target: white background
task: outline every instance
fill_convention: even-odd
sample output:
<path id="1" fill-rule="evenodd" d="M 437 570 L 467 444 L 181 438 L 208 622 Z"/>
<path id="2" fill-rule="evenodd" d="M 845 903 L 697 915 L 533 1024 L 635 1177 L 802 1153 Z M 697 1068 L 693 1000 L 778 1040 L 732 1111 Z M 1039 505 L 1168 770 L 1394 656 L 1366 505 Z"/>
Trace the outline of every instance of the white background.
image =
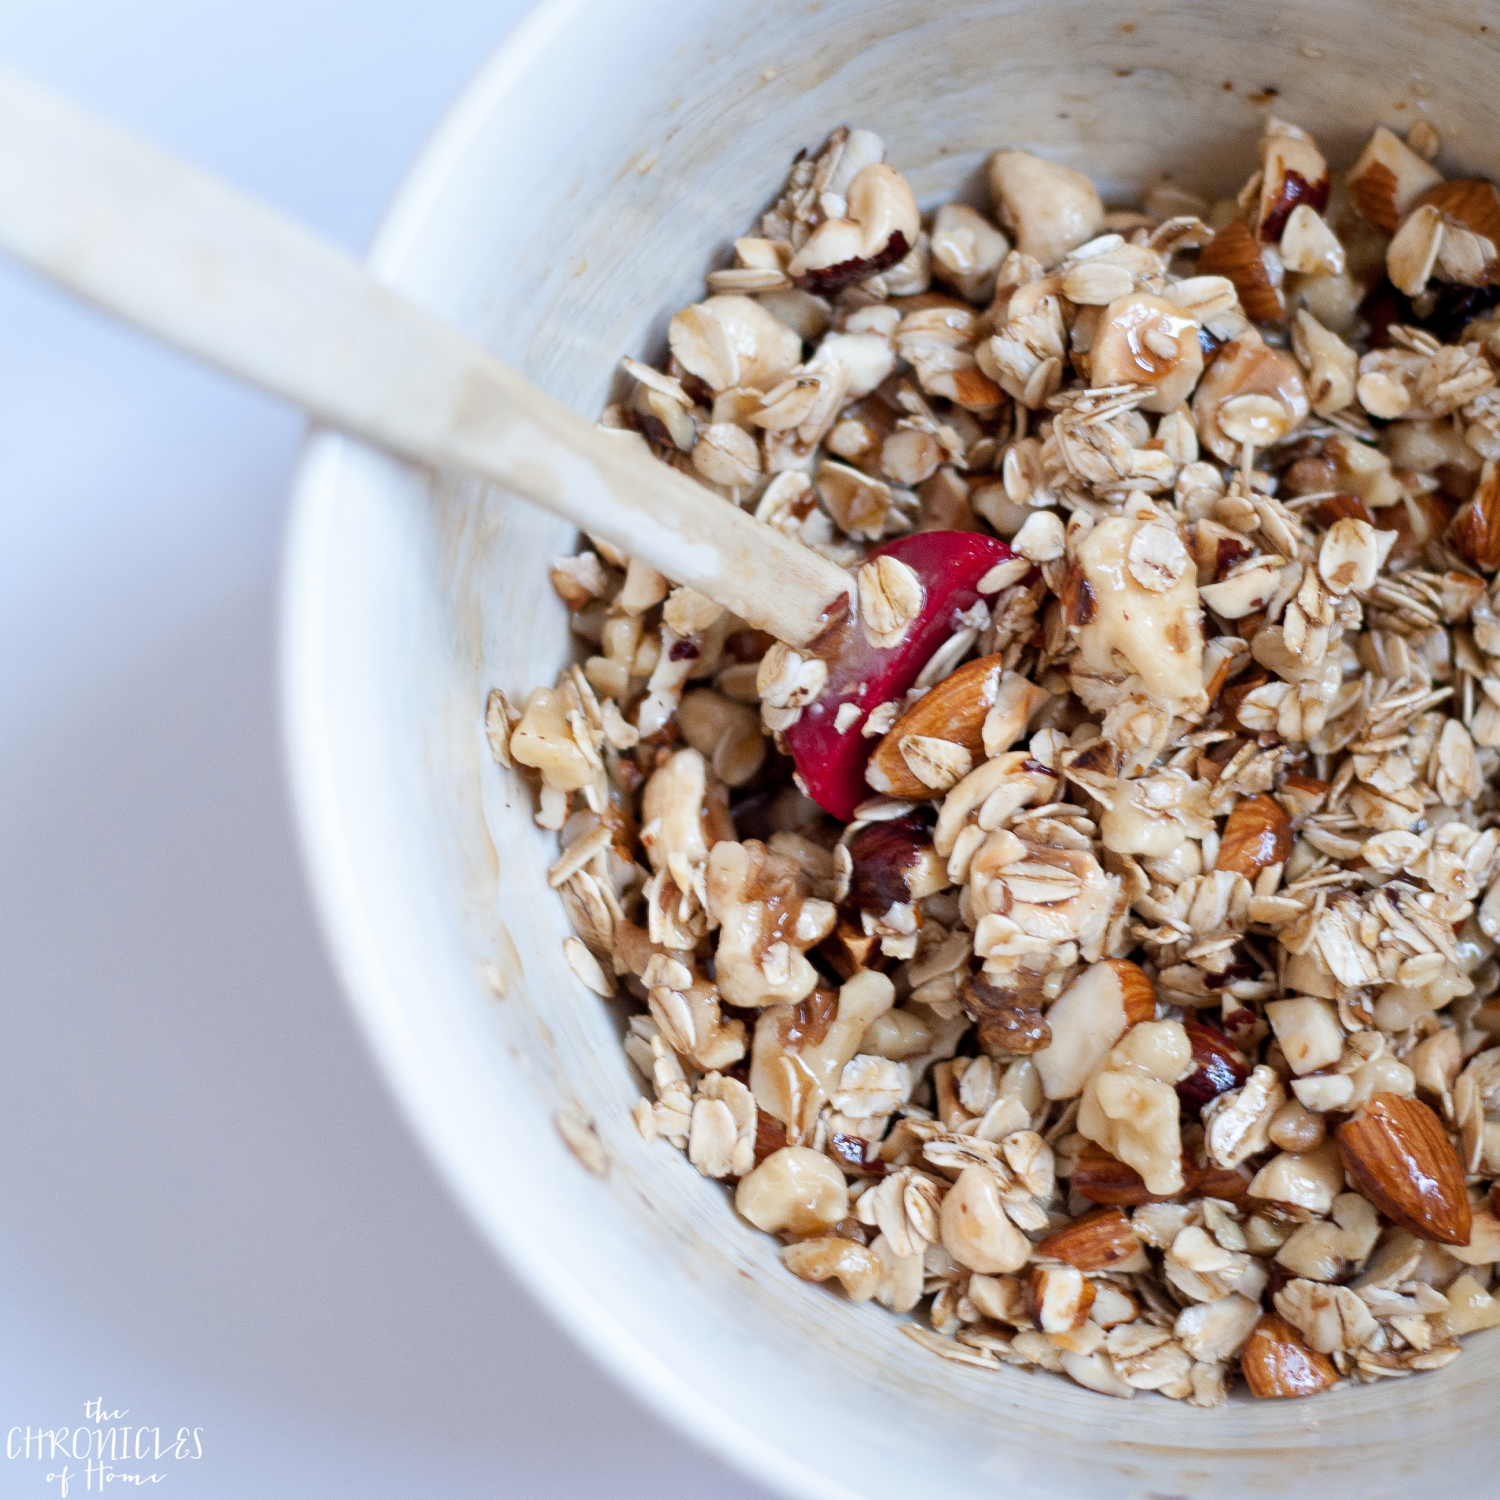
<path id="1" fill-rule="evenodd" d="M 569 1346 L 479 1241 L 422 1158 L 376 1076 L 326 964 L 297 863 L 281 769 L 274 669 L 277 574 L 285 503 L 303 432 L 300 417 L 158 350 L 0 264 L 0 1428 L 76 1426 L 90 1398 L 129 1411 L 125 1424 L 204 1430 L 201 1462 L 147 1466 L 170 1477 L 145 1493 L 189 1497 L 595 1496 L 751 1500 L 760 1492 L 684 1444 Z M 290 210 L 353 249 L 363 247 L 407 165 L 453 96 L 527 8 L 521 0 L 0 0 L 0 64 L 26 70 Z M 55 1465 L 0 1458 L 0 1496 L 56 1496 Z"/>

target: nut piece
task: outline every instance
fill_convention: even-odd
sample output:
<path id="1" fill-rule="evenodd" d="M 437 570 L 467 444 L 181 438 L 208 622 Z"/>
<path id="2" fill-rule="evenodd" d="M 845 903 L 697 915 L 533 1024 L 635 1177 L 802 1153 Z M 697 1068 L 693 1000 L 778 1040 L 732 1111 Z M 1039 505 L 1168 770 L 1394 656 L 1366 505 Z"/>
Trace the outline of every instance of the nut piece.
<path id="1" fill-rule="evenodd" d="M 1260 1308 L 1238 1292 L 1212 1302 L 1191 1304 L 1178 1315 L 1173 1331 L 1179 1342 L 1197 1360 L 1211 1364 L 1227 1361 L 1237 1354 L 1258 1320 Z"/>
<path id="2" fill-rule="evenodd" d="M 935 853 L 931 830 L 914 817 L 873 821 L 859 830 L 848 845 L 852 867 L 848 900 L 857 909 L 881 918 L 894 905 L 909 905 L 949 886 L 945 861 Z"/>
<path id="3" fill-rule="evenodd" d="M 978 1021 L 981 1047 L 1016 1054 L 1032 1054 L 1048 1046 L 1051 1040 L 1051 1027 L 1042 1014 L 1040 989 L 998 989 L 978 976 L 971 976 L 963 982 L 962 997 L 967 1014 Z"/>
<path id="4" fill-rule="evenodd" d="M 1219 231 L 1199 255 L 1197 269 L 1199 275 L 1223 276 L 1233 283 L 1244 311 L 1252 320 L 1260 322 L 1277 321 L 1285 315 L 1285 301 L 1282 289 L 1283 268 L 1275 246 L 1261 247 L 1245 220 L 1236 218 Z"/>
<path id="5" fill-rule="evenodd" d="M 1033 1271 L 1028 1287 L 1028 1301 L 1035 1319 L 1044 1333 L 1063 1334 L 1082 1327 L 1088 1320 L 1088 1314 L 1095 1298 L 1095 1287 L 1075 1266 L 1041 1267 Z"/>
<path id="6" fill-rule="evenodd" d="M 1266 1003 L 1266 1015 L 1294 1073 L 1300 1077 L 1337 1062 L 1342 1052 L 1344 1038 L 1335 1007 L 1328 1001 L 1311 997 L 1301 997 Z"/>
<path id="7" fill-rule="evenodd" d="M 1091 383 L 1098 387 L 1126 384 L 1149 385 L 1153 392 L 1139 403 L 1142 411 L 1169 412 L 1188 398 L 1202 373 L 1203 359 L 1197 323 L 1172 301 L 1146 293 L 1130 293 L 1110 302 L 1095 333 L 1090 354 Z"/>
<path id="8" fill-rule="evenodd" d="M 572 611 L 581 610 L 593 599 L 605 593 L 608 586 L 608 575 L 599 556 L 592 552 L 584 552 L 575 556 L 557 557 L 551 563 L 550 576 L 554 589 Z"/>
<path id="9" fill-rule="evenodd" d="M 1390 243 L 1387 253 L 1387 273 L 1393 285 L 1408 296 L 1418 296 L 1425 288 L 1443 247 L 1444 227 L 1442 215 L 1438 209 L 1429 205 L 1417 209 L 1405 220 Z"/>
<path id="10" fill-rule="evenodd" d="M 1123 515 L 1108 517 L 1089 530 L 1078 545 L 1079 599 L 1087 598 L 1087 610 L 1076 613 L 1076 632 L 1084 664 L 1102 675 L 1119 672 L 1121 661 L 1143 680 L 1146 690 L 1174 714 L 1201 712 L 1204 707 L 1202 618 L 1195 570 L 1186 566 L 1186 551 L 1182 556 L 1182 573 L 1169 584 L 1170 568 L 1148 568 L 1154 586 L 1144 588 L 1129 563 L 1140 529 L 1172 525 L 1170 518 L 1142 499 Z M 1153 532 L 1141 548 L 1152 557 L 1176 556 Z"/>
<path id="11" fill-rule="evenodd" d="M 717 983 L 730 1003 L 748 1007 L 798 1002 L 811 993 L 819 978 L 804 952 L 827 936 L 836 921 L 836 909 L 826 901 L 807 899 L 800 868 L 794 860 L 773 852 L 757 841 L 721 840 L 709 853 L 705 884 L 706 906 L 720 924 L 716 964 Z"/>
<path id="12" fill-rule="evenodd" d="M 1471 1237 L 1472 1217 L 1459 1158 L 1441 1122 L 1428 1106 L 1415 1099 L 1382 1092 L 1373 1096 L 1335 1131 L 1344 1167 L 1365 1198 L 1397 1225 L 1425 1239 L 1453 1245 L 1467 1245 Z"/>
<path id="13" fill-rule="evenodd" d="M 1268 1147 L 1270 1125 L 1285 1101 L 1285 1093 L 1279 1077 L 1273 1069 L 1261 1064 L 1255 1068 L 1241 1089 L 1220 1094 L 1204 1109 L 1202 1117 L 1205 1128 L 1205 1148 L 1210 1161 L 1223 1169 L 1232 1169 Z"/>
<path id="14" fill-rule="evenodd" d="M 1286 1241 L 1276 1253 L 1275 1262 L 1303 1279 L 1324 1283 L 1342 1281 L 1352 1271 L 1366 1262 L 1381 1236 L 1381 1221 L 1375 1208 L 1357 1193 L 1338 1193 L 1331 1205 L 1332 1222 L 1317 1219 L 1304 1223 Z M 1335 1172 L 1340 1171 L 1336 1151 L 1333 1158 Z M 1297 1319 L 1288 1314 L 1289 1320 L 1301 1326 Z"/>
<path id="15" fill-rule="evenodd" d="M 1301 1333 L 1310 1348 L 1321 1353 L 1357 1350 L 1376 1330 L 1376 1323 L 1368 1307 L 1354 1292 L 1345 1287 L 1325 1285 L 1298 1277 L 1276 1293 L 1273 1300 L 1278 1313 Z"/>
<path id="16" fill-rule="evenodd" d="M 781 382 L 801 360 L 801 341 L 797 334 L 753 299 L 742 295 L 719 295 L 684 309 L 673 317 L 669 326 L 669 344 L 676 361 L 716 392 L 738 387 L 767 391 Z"/>
<path id="17" fill-rule="evenodd" d="M 1302 1397 L 1315 1394 L 1333 1384 L 1338 1374 L 1328 1357 L 1308 1348 L 1298 1333 L 1280 1316 L 1266 1314 L 1259 1319 L 1246 1340 L 1240 1356 L 1241 1370 L 1253 1395 L 1262 1399 Z"/>
<path id="18" fill-rule="evenodd" d="M 1459 511 L 1452 524 L 1450 534 L 1455 546 L 1475 567 L 1488 574 L 1500 569 L 1500 471 L 1494 459 L 1485 460 L 1478 486 L 1469 502 Z"/>
<path id="19" fill-rule="evenodd" d="M 1064 1373 L 1081 1386 L 1098 1393 L 1129 1400 L 1135 1393 L 1135 1389 L 1116 1374 L 1111 1357 L 1100 1348 L 1086 1355 L 1071 1349 L 1064 1349 L 1057 1357 Z M 1040 1339 L 1045 1336 L 1038 1335 L 1018 1335 L 1019 1338 L 1035 1337 Z"/>
<path id="20" fill-rule="evenodd" d="M 1135 1169 L 1120 1161 L 1094 1142 L 1087 1140 L 1077 1152 L 1070 1183 L 1073 1190 L 1088 1201 L 1111 1206 L 1130 1207 L 1163 1202 L 1179 1194 L 1153 1194 Z M 1191 1160 L 1185 1157 L 1183 1161 L 1184 1191 L 1197 1191 L 1200 1185 Z M 1217 1193 L 1220 1197 L 1243 1196 L 1245 1180 L 1241 1178 L 1238 1193 Z"/>
<path id="21" fill-rule="evenodd" d="M 1280 256 L 1285 270 L 1311 275 L 1340 275 L 1345 271 L 1346 255 L 1342 244 L 1321 216 L 1306 204 L 1299 204 L 1290 214 L 1280 240 Z"/>
<path id="22" fill-rule="evenodd" d="M 1297 1099 L 1293 1098 L 1285 1102 L 1272 1118 L 1268 1134 L 1270 1141 L 1280 1149 L 1291 1152 L 1307 1152 L 1322 1144 L 1326 1137 L 1326 1122 L 1322 1115 L 1310 1112 Z"/>
<path id="23" fill-rule="evenodd" d="M 1011 546 L 1022 558 L 1037 564 L 1063 557 L 1066 544 L 1066 534 L 1060 518 L 1054 511 L 1032 511 L 1012 540 Z"/>
<path id="24" fill-rule="evenodd" d="M 847 218 L 827 219 L 816 229 L 788 266 L 788 273 L 802 289 L 819 296 L 830 297 L 850 283 L 864 280 L 901 261 L 915 245 L 920 228 L 920 216 L 908 183 L 893 167 L 873 162 L 857 172 L 847 192 Z"/>
<path id="25" fill-rule="evenodd" d="M 1231 871 L 1253 881 L 1260 871 L 1274 865 L 1284 864 L 1291 852 L 1292 842 L 1290 823 L 1280 805 L 1269 794 L 1241 799 L 1232 809 L 1222 835 L 1215 869 Z"/>
<path id="26" fill-rule="evenodd" d="M 881 1258 L 870 1248 L 855 1241 L 835 1236 L 803 1240 L 785 1247 L 782 1252 L 783 1262 L 793 1274 L 804 1280 L 822 1282 L 836 1276 L 853 1302 L 866 1301 L 875 1295 L 884 1274 Z"/>
<path id="27" fill-rule="evenodd" d="M 839 1089 L 846 1066 L 859 1054 L 863 1039 L 872 1023 L 890 1011 L 895 991 L 887 976 L 871 969 L 860 969 L 844 982 L 836 996 L 820 987 L 801 1002 L 766 1007 L 756 1024 L 749 1082 L 758 1108 L 796 1132 L 815 1121 L 819 1110 Z"/>
<path id="28" fill-rule="evenodd" d="M 1260 335 L 1250 329 L 1222 348 L 1205 372 L 1191 405 L 1201 441 L 1221 462 L 1237 463 L 1241 456 L 1240 444 L 1220 427 L 1220 410 L 1231 401 L 1249 394 L 1270 395 L 1284 408 L 1287 433 L 1296 426 L 1309 412 L 1307 392 L 1296 362 L 1285 353 L 1267 348 Z"/>
<path id="29" fill-rule="evenodd" d="M 1141 967 L 1127 960 L 1111 959 L 1092 964 L 1055 1002 L 1045 1017 L 1052 1034 L 1051 1043 L 1033 1056 L 1046 1099 L 1068 1099 L 1080 1094 L 1089 1075 L 1130 1027 L 1154 1017 L 1156 999 L 1153 985 Z"/>
<path id="30" fill-rule="evenodd" d="M 1180 1106 L 1174 1087 L 1192 1068 L 1192 1047 L 1180 1022 L 1143 1022 L 1132 1028 L 1091 1076 L 1084 1089 L 1077 1119 L 1078 1132 L 1139 1172 L 1152 1194 L 1173 1194 L 1186 1187 L 1181 1161 Z"/>
<path id="31" fill-rule="evenodd" d="M 1431 206 L 1439 210 L 1447 219 L 1455 220 L 1472 232 L 1489 240 L 1493 246 L 1500 247 L 1500 193 L 1492 183 L 1483 179 L 1458 179 L 1440 183 L 1424 192 L 1418 201 L 1418 206 Z"/>
<path id="32" fill-rule="evenodd" d="M 983 305 L 993 297 L 997 270 L 1010 248 L 1008 240 L 985 217 L 966 205 L 950 203 L 939 208 L 933 222 L 930 241 L 933 274 L 940 281 L 950 286 L 968 301 Z"/>
<path id="33" fill-rule="evenodd" d="M 786 1230 L 802 1236 L 815 1235 L 848 1216 L 848 1192 L 841 1169 L 823 1153 L 802 1147 L 784 1147 L 770 1155 L 740 1181 L 735 1198 L 736 1210 L 758 1228 L 773 1234 Z"/>
<path id="34" fill-rule="evenodd" d="M 1025 733 L 1032 715 L 1052 695 L 1016 672 L 1004 672 L 996 693 L 996 697 L 984 720 L 982 738 L 984 754 L 988 757 L 995 757 L 1010 749 Z"/>
<path id="35" fill-rule="evenodd" d="M 540 770 L 547 788 L 568 792 L 584 786 L 593 778 L 593 768 L 574 738 L 566 718 L 562 693 L 539 687 L 527 694 L 520 722 L 511 735 L 509 753 L 515 762 Z"/>
<path id="36" fill-rule="evenodd" d="M 1212 820 L 1206 815 L 1205 788 L 1180 771 L 1166 770 L 1117 784 L 1110 790 L 1114 805 L 1105 811 L 1100 821 L 1100 832 L 1106 849 L 1120 854 L 1142 854 L 1155 858 L 1169 858 L 1182 852 L 1188 839 L 1201 838 L 1212 831 Z"/>
<path id="37" fill-rule="evenodd" d="M 866 778 L 872 788 L 888 795 L 909 798 L 926 798 L 934 785 L 919 775 L 902 752 L 901 745 L 909 739 L 945 742 L 968 753 L 972 763 L 985 755 L 984 726 L 989 713 L 999 700 L 1004 673 L 1002 656 L 997 654 L 969 662 L 929 690 L 898 718 L 876 748 L 867 767 Z"/>
<path id="38" fill-rule="evenodd" d="M 1457 1337 L 1469 1332 L 1500 1325 L 1500 1300 L 1485 1291 L 1472 1275 L 1465 1273 L 1457 1278 L 1447 1290 L 1446 1297 L 1448 1308 L 1440 1317 L 1440 1329 L 1450 1337 Z"/>
<path id="39" fill-rule="evenodd" d="M 1330 188 L 1328 168 L 1309 135 L 1298 128 L 1272 118 L 1268 121 L 1261 144 L 1262 180 L 1255 216 L 1259 239 L 1271 244 L 1282 238 L 1290 216 L 1300 207 L 1313 214 L 1320 214 L 1327 205 Z"/>
<path id="40" fill-rule="evenodd" d="M 975 1165 L 964 1168 L 942 1202 L 939 1220 L 942 1246 L 955 1261 L 971 1270 L 988 1275 L 1016 1272 L 1025 1265 L 1032 1245 L 1007 1217 L 1000 1202 L 998 1178 L 989 1168 Z"/>
<path id="41" fill-rule="evenodd" d="M 1313 411 L 1322 416 L 1328 416 L 1347 407 L 1354 398 L 1358 361 L 1353 350 L 1305 309 L 1300 309 L 1292 324 L 1292 343 L 1294 352 L 1307 373 L 1307 393 Z"/>
<path id="42" fill-rule="evenodd" d="M 1104 218 L 1103 204 L 1089 179 L 1080 173 L 1021 151 L 997 151 L 989 163 L 990 184 L 1000 224 L 1014 234 L 1017 251 L 1038 261 L 1044 269 L 1101 232 Z"/>
<path id="43" fill-rule="evenodd" d="M 1249 1073 L 1244 1058 L 1219 1031 L 1201 1023 L 1187 1022 L 1185 1028 L 1193 1053 L 1193 1070 L 1175 1086 L 1185 1113 L 1196 1116 L 1214 1099 L 1243 1085 Z"/>
<path id="44" fill-rule="evenodd" d="M 1401 221 L 1432 187 L 1442 182 L 1441 174 L 1386 127 L 1379 126 L 1346 176 L 1348 196 L 1365 219 L 1387 233 L 1394 233 Z"/>
<path id="45" fill-rule="evenodd" d="M 1138 1254 L 1140 1245 L 1130 1226 L 1129 1218 L 1117 1207 L 1111 1206 L 1098 1209 L 1081 1217 L 1044 1239 L 1035 1249 L 1038 1256 L 1062 1261 L 1084 1272 L 1107 1270 L 1130 1260 Z"/>

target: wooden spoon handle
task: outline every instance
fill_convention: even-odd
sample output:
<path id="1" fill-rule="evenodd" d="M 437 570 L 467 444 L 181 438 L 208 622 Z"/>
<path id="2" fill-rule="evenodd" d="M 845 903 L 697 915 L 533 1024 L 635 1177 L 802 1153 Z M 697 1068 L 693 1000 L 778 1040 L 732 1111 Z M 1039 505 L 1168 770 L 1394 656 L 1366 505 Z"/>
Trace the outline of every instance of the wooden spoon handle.
<path id="1" fill-rule="evenodd" d="M 792 644 L 805 644 L 823 628 L 825 610 L 850 587 L 849 574 L 640 451 L 633 442 L 604 433 L 456 332 L 384 287 L 342 249 L 212 176 L 158 151 L 29 81 L 0 69 L 0 248 L 100 307 L 231 373 L 297 404 L 322 421 L 422 465 L 472 474 L 524 496 Z"/>

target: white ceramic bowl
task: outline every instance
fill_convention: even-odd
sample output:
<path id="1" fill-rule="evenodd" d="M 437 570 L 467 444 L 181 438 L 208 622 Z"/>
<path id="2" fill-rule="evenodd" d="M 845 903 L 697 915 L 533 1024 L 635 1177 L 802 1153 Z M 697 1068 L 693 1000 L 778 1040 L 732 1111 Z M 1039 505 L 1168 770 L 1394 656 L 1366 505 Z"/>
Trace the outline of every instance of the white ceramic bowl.
<path id="1" fill-rule="evenodd" d="M 570 547 L 568 528 L 515 499 L 427 478 L 333 436 L 313 441 L 297 490 L 285 594 L 286 706 L 295 792 L 318 902 L 347 988 L 395 1090 L 436 1161 L 496 1248 L 580 1341 L 634 1390 L 707 1446 L 788 1495 L 891 1497 L 1319 1496 L 1321 1500 L 1394 1500 L 1431 1491 L 1494 1495 L 1492 1415 L 1500 1378 L 1500 1335 L 1490 1335 L 1444 1372 L 1284 1405 L 1243 1401 L 1211 1413 L 1151 1397 L 1120 1404 L 1047 1376 L 974 1371 L 939 1361 L 901 1336 L 895 1317 L 793 1280 L 777 1263 L 775 1241 L 736 1221 L 727 1195 L 667 1145 L 643 1145 L 628 1114 L 641 1089 L 619 1048 L 620 1022 L 564 966 L 565 916 L 544 882 L 554 839 L 533 827 L 528 789 L 490 762 L 480 724 L 486 692 L 550 682 L 569 650 L 564 611 L 546 582 L 546 560 Z M 1242 181 L 1269 104 L 1313 131 L 1333 160 L 1349 160 L 1374 122 L 1402 127 L 1426 111 L 1444 136 L 1446 168 L 1495 172 L 1500 136 L 1494 41 L 1467 0 L 1330 0 L 1294 7 L 1196 0 L 941 3 L 552 0 L 532 17 L 465 93 L 405 186 L 372 252 L 380 274 L 588 415 L 601 408 L 619 355 L 657 350 L 670 313 L 701 294 L 704 266 L 777 192 L 791 153 L 843 122 L 877 129 L 925 203 L 972 182 L 992 147 L 1022 145 L 1082 169 L 1118 195 L 1168 170 L 1188 186 L 1222 192 Z M 586 1174 L 555 1133 L 553 1113 L 573 1105 L 591 1113 L 613 1165 L 605 1181 Z"/>

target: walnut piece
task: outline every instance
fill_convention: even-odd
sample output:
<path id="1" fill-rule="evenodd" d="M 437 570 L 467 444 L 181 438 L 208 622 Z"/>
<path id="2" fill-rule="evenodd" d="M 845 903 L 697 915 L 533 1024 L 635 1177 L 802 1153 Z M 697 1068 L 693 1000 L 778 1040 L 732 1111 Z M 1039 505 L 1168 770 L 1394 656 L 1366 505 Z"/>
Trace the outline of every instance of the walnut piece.
<path id="1" fill-rule="evenodd" d="M 791 859 L 770 851 L 755 839 L 742 844 L 727 839 L 715 845 L 708 858 L 704 902 L 720 929 L 715 971 L 721 992 L 734 1005 L 753 1007 L 799 1001 L 812 992 L 819 976 L 804 956 L 807 949 L 822 941 L 832 930 L 838 913 L 831 903 L 809 897 L 800 867 Z"/>
<path id="2" fill-rule="evenodd" d="M 1179 1102 L 1174 1086 L 1192 1070 L 1192 1046 L 1181 1023 L 1166 1021 L 1138 1023 L 1105 1058 L 1086 1083 L 1078 1115 L 1078 1131 L 1139 1173 L 1152 1194 L 1167 1195 L 1183 1191 Z"/>

